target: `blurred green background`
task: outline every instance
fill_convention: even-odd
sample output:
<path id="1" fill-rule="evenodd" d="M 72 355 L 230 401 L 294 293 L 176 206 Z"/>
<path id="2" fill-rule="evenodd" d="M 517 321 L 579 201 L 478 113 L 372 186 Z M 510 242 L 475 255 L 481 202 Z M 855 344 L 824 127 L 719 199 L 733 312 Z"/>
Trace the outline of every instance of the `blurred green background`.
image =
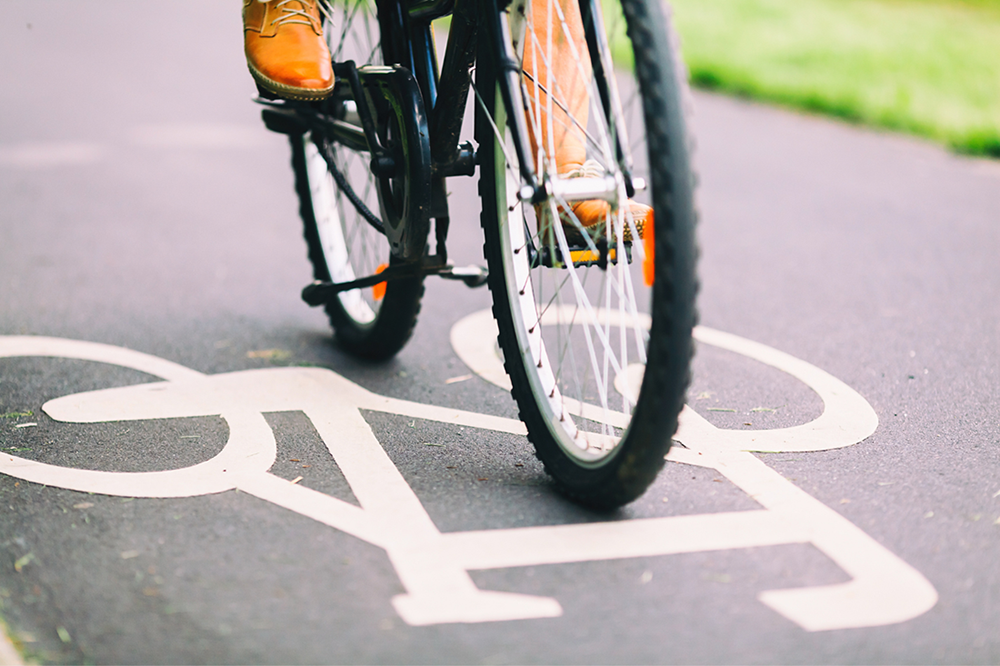
<path id="1" fill-rule="evenodd" d="M 745 96 L 930 138 L 963 153 L 1000 158 L 1000 0 L 670 0 L 694 86 Z"/>

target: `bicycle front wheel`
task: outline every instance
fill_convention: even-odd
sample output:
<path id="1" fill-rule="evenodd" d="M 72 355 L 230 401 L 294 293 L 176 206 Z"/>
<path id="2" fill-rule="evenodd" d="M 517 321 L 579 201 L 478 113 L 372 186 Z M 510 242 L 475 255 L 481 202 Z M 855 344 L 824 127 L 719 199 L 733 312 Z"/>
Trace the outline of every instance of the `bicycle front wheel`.
<path id="1" fill-rule="evenodd" d="M 539 458 L 562 491 L 583 504 L 604 509 L 620 506 L 642 495 L 664 464 L 688 384 L 697 291 L 694 192 L 689 139 L 685 123 L 686 75 L 669 22 L 669 8 L 657 0 L 514 0 L 491 34 L 510 43 L 484 50 L 477 69 L 477 135 L 480 146 L 482 221 L 500 347 L 520 413 Z M 507 108 L 498 81 L 506 69 L 496 64 L 513 59 L 520 67 L 515 87 L 524 98 Z M 527 202 L 519 151 L 548 194 Z M 518 126 L 528 134 L 518 152 Z"/>

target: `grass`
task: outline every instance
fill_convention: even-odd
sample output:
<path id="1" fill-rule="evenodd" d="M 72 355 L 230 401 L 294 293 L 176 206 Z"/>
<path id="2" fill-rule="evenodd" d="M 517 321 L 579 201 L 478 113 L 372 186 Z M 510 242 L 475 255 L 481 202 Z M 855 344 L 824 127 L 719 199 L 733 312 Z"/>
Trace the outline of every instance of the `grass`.
<path id="1" fill-rule="evenodd" d="M 906 132 L 933 139 L 963 153 L 1000 157 L 1000 0 L 671 0 L 693 85 L 840 117 L 851 121 Z"/>

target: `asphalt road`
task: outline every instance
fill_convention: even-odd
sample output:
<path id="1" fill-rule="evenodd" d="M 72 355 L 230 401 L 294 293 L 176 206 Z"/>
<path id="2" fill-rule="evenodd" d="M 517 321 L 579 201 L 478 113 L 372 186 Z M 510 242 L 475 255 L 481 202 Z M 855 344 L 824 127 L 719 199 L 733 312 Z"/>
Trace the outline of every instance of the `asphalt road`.
<path id="1" fill-rule="evenodd" d="M 489 306 L 488 292 L 430 280 L 414 339 L 394 361 L 372 366 L 338 351 L 322 314 L 298 300 L 309 277 L 284 139 L 263 130 L 242 58 L 238 9 L 221 3 L 5 2 L 0 74 L 0 459 L 0 599 L 10 635 L 29 660 L 79 663 L 997 663 L 1000 659 L 1000 375 L 1000 165 L 953 156 L 921 142 L 713 96 L 695 96 L 701 207 L 701 337 L 689 405 L 697 414 L 661 477 L 642 499 L 611 515 L 593 515 L 556 495 L 516 425 L 513 401 L 463 362 L 449 338 L 454 325 Z M 452 255 L 460 262 L 482 262 L 477 203 L 472 179 L 454 190 Z M 139 477 L 87 473 L 183 471 L 228 451 L 227 442 L 266 463 L 226 477 L 216 469 Z M 81 392 L 113 388 L 119 391 L 49 403 Z M 797 426 L 773 441 L 759 431 Z M 219 395 L 243 395 L 236 408 Z M 491 349 L 487 332 L 473 339 Z"/>

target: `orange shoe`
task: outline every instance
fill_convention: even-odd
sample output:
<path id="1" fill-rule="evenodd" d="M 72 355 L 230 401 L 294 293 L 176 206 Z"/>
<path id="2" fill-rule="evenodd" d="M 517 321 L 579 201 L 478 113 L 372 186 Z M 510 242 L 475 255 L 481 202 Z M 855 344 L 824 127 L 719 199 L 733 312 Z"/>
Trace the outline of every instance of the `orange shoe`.
<path id="1" fill-rule="evenodd" d="M 648 206 L 628 199 L 623 210 L 624 216 L 620 217 L 617 212 L 613 213 L 611 206 L 607 201 L 596 199 L 576 202 L 567 208 L 557 207 L 558 214 L 568 243 L 572 245 L 585 245 L 584 232 L 595 242 L 607 236 L 607 225 L 612 222 L 615 226 L 610 235 L 612 242 L 617 236 L 617 224 L 622 223 L 624 242 L 629 243 L 633 241 L 632 226 L 634 226 L 639 238 L 644 239 L 647 225 L 652 225 L 653 209 Z M 570 168 L 561 175 L 565 178 L 592 177 L 603 177 L 606 171 L 596 160 L 588 160 L 580 166 L 573 168 L 572 164 L 560 164 L 561 169 Z M 542 206 L 536 206 L 535 210 L 538 221 L 538 233 L 543 242 L 555 242 L 554 238 L 550 238 L 551 230 L 549 223 L 551 216 L 550 210 Z"/>
<path id="2" fill-rule="evenodd" d="M 584 242 L 577 224 L 583 227 L 594 241 L 606 235 L 606 224 L 613 221 L 617 225 L 619 220 L 617 215 L 612 215 L 610 204 L 603 200 L 596 199 L 577 202 L 570 207 L 571 216 L 567 211 L 560 209 L 560 218 L 569 242 Z M 647 221 L 652 222 L 653 208 L 629 199 L 624 208 L 624 217 L 621 221 L 623 228 L 623 242 L 632 242 L 631 226 L 634 225 L 640 239 L 644 238 L 644 231 Z M 587 160 L 584 164 L 563 174 L 566 178 L 585 177 L 602 177 L 606 174 L 604 168 L 594 160 Z M 617 237 L 616 229 L 611 235 L 612 240 Z"/>
<path id="3" fill-rule="evenodd" d="M 261 88 L 283 98 L 306 100 L 316 100 L 326 98 L 332 93 L 335 82 L 330 53 L 324 38 L 317 2 L 323 0 L 243 0 L 243 15 L 246 59 L 251 73 Z"/>
<path id="4" fill-rule="evenodd" d="M 595 241 L 605 235 L 606 223 L 610 216 L 611 205 L 607 202 L 602 200 L 589 200 L 574 204 L 571 209 L 576 220 Z M 651 222 L 653 209 L 646 205 L 629 200 L 625 212 L 625 219 L 623 223 L 623 242 L 631 243 L 633 239 L 629 222 L 633 223 L 640 239 L 644 238 L 647 221 Z M 573 243 L 583 243 L 583 238 L 573 219 L 561 211 L 562 224 L 567 236 L 567 241 Z M 612 241 L 616 236 L 616 231 L 611 234 Z"/>

